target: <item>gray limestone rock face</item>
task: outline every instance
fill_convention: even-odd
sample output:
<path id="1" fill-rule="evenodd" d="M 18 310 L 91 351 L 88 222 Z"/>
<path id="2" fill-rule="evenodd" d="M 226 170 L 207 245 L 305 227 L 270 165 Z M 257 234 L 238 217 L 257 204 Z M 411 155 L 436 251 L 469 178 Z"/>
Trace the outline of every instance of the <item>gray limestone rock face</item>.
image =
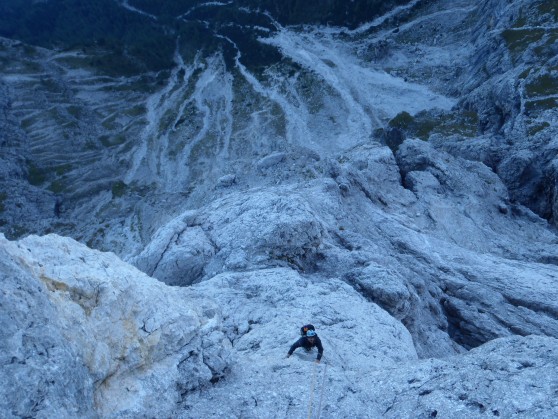
<path id="1" fill-rule="evenodd" d="M 187 213 L 168 224 L 165 229 L 161 229 L 154 235 L 153 239 L 143 252 L 132 260 L 137 267 L 148 274 L 161 280 L 170 285 L 186 286 L 196 282 L 204 275 L 205 268 L 216 252 L 214 245 L 208 236 L 200 226 L 190 226 L 182 220 L 189 217 Z"/>
<path id="2" fill-rule="evenodd" d="M 0 241 L 3 268 L 2 321 L 3 344 L 2 371 L 2 416 L 79 417 L 95 416 L 108 417 L 166 416 L 183 396 L 222 377 L 228 366 L 228 341 L 221 331 L 220 309 L 209 299 L 183 288 L 172 288 L 149 277 L 121 261 L 115 255 L 92 250 L 70 239 L 51 235 L 43 237 L 30 236 L 18 242 Z"/>
<path id="3" fill-rule="evenodd" d="M 186 36 L 176 41 L 175 67 L 156 76 L 118 77 L 100 74 L 88 64 L 98 58 L 87 51 L 42 49 L 1 38 L 0 46 L 0 230 L 12 238 L 55 231 L 125 258 L 143 273 L 111 254 L 98 252 L 61 236 L 29 237 L 13 242 L 0 238 L 0 417 L 300 417 L 304 416 L 339 417 L 556 417 L 556 340 L 558 336 L 558 239 L 555 228 L 558 211 L 558 149 L 556 8 L 553 3 L 536 0 L 436 0 L 404 2 L 361 28 L 281 27 L 271 15 L 243 7 L 242 16 L 268 21 L 269 27 L 242 25 L 249 47 L 231 38 L 224 9 L 234 10 L 238 3 L 207 2 L 202 6 L 219 47 L 189 57 Z M 324 363 L 314 364 L 315 352 L 283 358 L 302 323 L 315 322 L 325 347 Z M 117 2 L 126 12 L 157 20 L 127 2 Z M 261 52 L 278 60 L 269 66 L 251 60 Z M 202 11 L 194 7 L 177 18 L 177 23 Z"/>
<path id="4" fill-rule="evenodd" d="M 464 355 L 441 360 L 426 360 L 412 366 L 406 365 L 387 371 L 377 371 L 370 376 L 369 396 L 383 417 L 390 418 L 413 417 L 464 417 L 468 418 L 485 417 L 503 417 L 510 418 L 533 417 L 550 418 L 558 415 L 558 404 L 554 395 L 556 388 L 556 371 L 558 363 L 558 341 L 553 338 L 537 336 L 528 336 L 497 339 Z"/>
<path id="5" fill-rule="evenodd" d="M 232 344 L 230 376 L 211 387 L 186 397 L 174 413 L 179 418 L 209 417 L 295 417 L 307 415 L 309 399 L 312 395 L 312 377 L 315 381 L 314 408 L 316 413 L 323 379 L 328 387 L 323 395 L 324 417 L 347 417 L 350 411 L 357 416 L 366 416 L 368 400 L 363 379 L 376 369 L 391 368 L 398 364 L 416 361 L 417 357 L 411 337 L 403 325 L 378 306 L 367 302 L 358 292 L 342 281 L 305 277 L 290 269 L 274 268 L 242 273 L 224 273 L 194 286 L 199 292 L 215 295 L 223 307 L 223 329 Z M 321 364 L 315 364 L 317 349 L 307 352 L 301 347 L 286 359 L 289 348 L 300 337 L 299 328 L 306 323 L 314 324 L 324 349 Z M 327 376 L 323 378 L 324 368 L 327 364 Z"/>
<path id="6" fill-rule="evenodd" d="M 96 248 L 113 251 L 125 258 L 139 255 L 148 244 L 153 233 L 182 211 L 200 207 L 232 190 L 289 183 L 322 176 L 311 160 L 325 159 L 379 137 L 395 151 L 409 135 L 401 125 L 392 124 L 401 113 L 418 122 L 417 130 L 425 140 L 438 136 L 437 145 L 450 153 L 481 161 L 496 171 L 509 189 L 510 197 L 554 224 L 556 219 L 556 108 L 555 87 L 556 47 L 552 37 L 555 23 L 552 8 L 534 0 L 494 1 L 439 0 L 431 2 L 403 2 L 373 23 L 339 37 L 339 32 L 317 27 L 305 32 L 271 29 L 264 37 L 259 26 L 244 29 L 265 49 L 274 50 L 281 64 L 262 67 L 262 73 L 231 71 L 224 55 L 202 54 L 195 59 L 178 54 L 174 69 L 158 76 L 140 75 L 123 79 L 100 74 L 84 63 L 97 59 L 83 51 L 58 51 L 39 48 L 3 38 L 0 43 L 3 59 L 3 77 L 0 83 L 1 170 L 0 229 L 10 237 L 54 232 L 76 238 Z M 316 154 L 293 169 L 292 158 L 303 147 Z M 357 185 L 341 177 L 337 183 L 344 194 Z M 221 32 L 214 41 L 228 46 L 227 35 Z M 237 44 L 242 59 L 254 53 Z M 193 48 L 180 38 L 181 51 Z M 53 116 L 51 103 L 61 109 Z M 126 13 L 144 14 L 132 7 Z M 240 255 L 231 264 L 242 264 Z M 221 7 L 212 3 L 209 10 Z"/>
<path id="7" fill-rule="evenodd" d="M 93 398 L 94 390 L 94 383 L 89 371 L 73 345 L 61 331 L 62 325 L 55 307 L 48 297 L 49 292 L 46 286 L 30 273 L 16 256 L 7 252 L 4 246 L 0 246 L 0 279 L 1 283 L 0 304 L 0 417 L 58 417 L 65 418 L 78 417 L 91 418 L 96 417 Z"/>
<path id="8" fill-rule="evenodd" d="M 395 157 L 387 147 L 376 144 L 360 146 L 340 155 L 337 162 L 324 161 L 324 169 L 333 179 L 324 178 L 298 184 L 295 188 L 287 186 L 254 189 L 242 193 L 234 192 L 196 211 L 188 211 L 160 229 L 152 242 L 133 263 L 169 283 L 191 284 L 209 279 L 216 274 L 281 266 L 326 278 L 341 278 L 370 301 L 380 306 L 404 324 L 412 334 L 419 357 L 430 357 L 461 353 L 495 338 L 519 334 L 538 333 L 557 337 L 554 294 L 543 289 L 555 283 L 554 267 L 539 268 L 538 263 L 551 263 L 558 242 L 543 220 L 533 215 L 527 220 L 528 210 L 510 203 L 505 185 L 492 170 L 482 163 L 454 156 L 425 141 L 410 138 L 401 144 Z M 529 278 L 536 279 L 532 297 L 525 293 Z M 340 181 L 348 184 L 347 191 L 339 188 Z"/>
<path id="9" fill-rule="evenodd" d="M 198 291 L 214 294 L 223 305 L 224 330 L 231 342 L 231 372 L 226 379 L 185 398 L 173 414 L 181 418 L 208 417 L 287 417 L 313 415 L 323 417 L 485 417 L 553 417 L 558 411 L 554 395 L 558 381 L 557 373 L 558 339 L 544 336 L 512 336 L 496 339 L 462 355 L 418 360 L 406 330 L 384 311 L 360 298 L 356 290 L 337 280 L 322 281 L 318 278 L 307 278 L 287 269 L 268 269 L 244 273 L 224 273 L 194 286 Z M 308 353 L 299 348 L 289 358 L 285 358 L 287 350 L 297 338 L 300 325 L 311 322 L 315 327 L 325 349 L 321 364 L 315 364 L 316 349 Z"/>
<path id="10" fill-rule="evenodd" d="M 408 316 L 412 303 L 412 296 L 409 290 L 407 281 L 403 278 L 395 271 L 390 271 L 387 267 L 373 264 L 371 264 L 361 269 L 356 269 L 345 276 L 345 279 L 366 297 L 375 302 L 385 309 L 393 316 L 399 320 Z"/>
<path id="11" fill-rule="evenodd" d="M 302 268 L 311 262 L 323 240 L 325 231 L 319 219 L 303 199 L 292 190 L 270 189 L 245 193 L 233 193 L 196 212 L 188 211 L 160 229 L 149 246 L 139 255 L 131 259 L 132 263 L 166 283 L 188 285 L 226 270 L 236 270 L 245 269 L 251 266 L 294 265 Z"/>

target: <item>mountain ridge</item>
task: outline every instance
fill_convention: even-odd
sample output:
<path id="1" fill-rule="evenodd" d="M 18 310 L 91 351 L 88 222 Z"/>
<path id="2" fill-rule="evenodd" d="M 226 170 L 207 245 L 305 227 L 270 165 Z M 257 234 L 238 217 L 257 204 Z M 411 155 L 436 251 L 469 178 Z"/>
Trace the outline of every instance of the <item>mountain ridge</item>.
<path id="1" fill-rule="evenodd" d="M 337 18 L 348 26 L 312 22 L 304 14 L 295 22 L 256 8 L 253 2 L 157 2 L 164 10 L 147 8 L 156 3 L 135 1 L 110 3 L 131 20 L 162 31 L 173 43 L 147 56 L 170 53 L 170 60 L 151 69 L 124 39 L 65 48 L 40 47 L 9 38 L 0 38 L 0 174 L 0 249 L 4 290 L 0 295 L 1 411 L 8 417 L 290 417 L 304 414 L 327 417 L 554 417 L 558 338 L 556 201 L 556 88 L 557 5 L 537 0 L 394 2 L 386 13 Z M 322 365 L 298 351 L 289 360 L 283 358 L 303 323 L 314 323 L 325 347 Z M 364 7 L 378 2 L 330 2 L 322 4 Z M 280 3 L 294 12 L 299 1 Z"/>

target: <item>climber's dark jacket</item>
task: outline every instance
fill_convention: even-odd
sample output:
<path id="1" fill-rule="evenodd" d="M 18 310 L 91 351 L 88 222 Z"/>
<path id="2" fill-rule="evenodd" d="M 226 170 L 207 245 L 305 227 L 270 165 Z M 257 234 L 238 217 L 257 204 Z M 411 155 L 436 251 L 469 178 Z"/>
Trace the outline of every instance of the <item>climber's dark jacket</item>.
<path id="1" fill-rule="evenodd" d="M 322 357 L 323 351 L 323 347 L 320 338 L 317 336 L 314 337 L 314 342 L 312 343 L 307 339 L 309 338 L 305 336 L 300 338 L 293 344 L 288 352 L 289 357 L 297 348 L 302 347 L 308 351 L 310 351 L 314 346 L 317 347 L 318 351 L 317 359 L 320 360 Z"/>

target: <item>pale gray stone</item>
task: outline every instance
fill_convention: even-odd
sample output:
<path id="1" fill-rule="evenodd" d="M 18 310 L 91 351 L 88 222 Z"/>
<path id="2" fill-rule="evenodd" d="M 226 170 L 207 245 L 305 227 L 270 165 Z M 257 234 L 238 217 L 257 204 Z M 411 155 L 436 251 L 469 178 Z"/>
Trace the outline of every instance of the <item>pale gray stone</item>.
<path id="1" fill-rule="evenodd" d="M 5 297 L 11 289 L 20 296 L 6 300 L 16 308 L 10 319 L 3 316 L 2 328 L 8 328 L 9 342 L 2 367 L 8 373 L 2 377 L 14 379 L 21 373 L 29 378 L 12 382 L 19 387 L 1 386 L 8 401 L 2 405 L 3 415 L 76 416 L 97 414 L 102 417 L 166 416 L 185 393 L 198 389 L 221 377 L 227 367 L 228 344 L 222 331 L 220 309 L 208 299 L 184 288 L 172 288 L 149 277 L 121 261 L 115 255 L 92 250 L 70 239 L 51 235 L 43 237 L 31 236 L 18 242 L 9 242 L 2 237 L 0 244 L 4 263 L 11 260 L 12 270 L 5 273 Z M 35 306 L 30 318 L 22 313 Z"/>

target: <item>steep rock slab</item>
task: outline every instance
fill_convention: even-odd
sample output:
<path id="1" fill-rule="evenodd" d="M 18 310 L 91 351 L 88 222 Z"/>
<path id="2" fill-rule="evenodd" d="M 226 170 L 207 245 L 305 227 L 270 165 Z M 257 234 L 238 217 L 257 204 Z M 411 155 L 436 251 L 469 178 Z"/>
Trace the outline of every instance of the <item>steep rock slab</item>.
<path id="1" fill-rule="evenodd" d="M 424 141 L 409 139 L 400 146 L 395 158 L 383 148 L 369 145 L 357 147 L 330 164 L 329 171 L 340 189 L 325 182 L 306 186 L 304 197 L 328 230 L 327 239 L 321 249 L 316 271 L 327 276 L 339 276 L 368 298 L 402 321 L 413 335 L 417 351 L 423 357 L 444 357 L 484 343 L 491 339 L 516 334 L 538 334 L 556 337 L 557 306 L 554 291 L 558 278 L 554 255 L 558 254 L 557 238 L 544 221 L 522 206 L 511 203 L 502 181 L 484 164 L 454 157 Z"/>
<path id="2" fill-rule="evenodd" d="M 187 397 L 176 415 L 185 418 L 208 417 L 245 417 L 249 418 L 286 417 L 304 417 L 307 413 L 308 401 L 312 379 L 316 381 L 314 393 L 316 406 L 320 396 L 320 383 L 327 363 L 326 381 L 327 391 L 323 406 L 337 418 L 366 412 L 367 398 L 365 390 L 358 382 L 372 371 L 418 360 L 410 335 L 402 324 L 376 305 L 367 301 L 352 288 L 342 281 L 317 277 L 303 277 L 291 269 L 277 268 L 242 273 L 224 273 L 194 286 L 197 291 L 214 295 L 223 308 L 223 325 L 225 333 L 232 343 L 230 374 L 213 387 Z M 285 358 L 288 350 L 299 336 L 299 327 L 307 321 L 315 325 L 324 347 L 324 356 L 321 364 L 315 365 L 316 350 L 308 354 L 300 348 L 289 358 Z"/>
<path id="3" fill-rule="evenodd" d="M 558 272 L 553 262 L 558 251 L 558 240 L 545 222 L 525 208 L 509 201 L 506 188 L 496 174 L 484 164 L 453 156 L 422 140 L 410 139 L 403 142 L 395 156 L 388 147 L 373 143 L 356 147 L 333 159 L 317 162 L 315 167 L 327 177 L 290 185 L 234 192 L 196 211 L 188 211 L 161 229 L 146 250 L 135 260 L 137 266 L 169 282 L 184 285 L 210 278 L 215 273 L 284 266 L 329 278 L 342 278 L 369 300 L 379 305 L 404 324 L 412 334 L 417 351 L 421 357 L 442 357 L 459 353 L 495 338 L 517 334 L 557 335 L 555 296 L 540 284 L 553 288 Z"/>
<path id="4" fill-rule="evenodd" d="M 95 410 L 103 417 L 165 416 L 183 394 L 207 384 L 224 373 L 227 366 L 226 340 L 220 330 L 220 317 L 218 308 L 207 299 L 185 289 L 171 288 L 149 277 L 124 263 L 113 254 L 94 251 L 70 239 L 51 235 L 43 237 L 31 236 L 17 242 L 10 242 L 1 237 L 1 248 L 15 263 L 33 285 L 29 291 L 20 293 L 30 304 L 41 303 L 46 313 L 51 312 L 53 336 L 43 334 L 37 337 L 37 347 L 47 346 L 56 335 L 67 351 L 78 355 L 78 361 L 69 364 L 86 365 L 80 369 L 85 382 L 93 382 L 94 400 L 86 400 L 85 406 L 94 404 Z M 15 337 L 21 336 L 28 326 L 29 319 L 22 318 L 17 322 L 6 325 Z M 66 369 L 60 360 L 53 362 L 52 368 L 59 368 L 68 373 L 62 375 L 61 382 L 74 380 L 72 371 Z M 27 392 L 10 392 L 10 397 L 22 404 L 30 403 Z M 25 344 L 12 339 L 12 359 L 25 350 Z M 20 374 L 33 372 L 33 365 L 20 366 Z M 18 276 L 7 276 L 8 285 L 16 283 Z M 80 392 L 87 394 L 87 387 L 75 385 Z M 56 399 L 49 401 L 47 393 L 45 403 L 55 403 Z M 46 314 L 34 313 L 41 319 Z"/>
<path id="5" fill-rule="evenodd" d="M 436 417 L 459 417 L 466 418 L 489 417 L 520 418 L 550 418 L 558 416 L 558 403 L 555 395 L 558 384 L 558 339 L 537 336 L 519 337 L 515 336 L 492 341 L 463 355 L 442 360 L 427 360 L 414 364 L 376 372 L 365 378 L 369 385 L 367 395 L 381 417 L 390 418 L 415 417 L 419 418 Z"/>
<path id="6" fill-rule="evenodd" d="M 61 331 L 62 326 L 55 309 L 47 296 L 48 292 L 45 286 L 27 270 L 24 260 L 4 249 L 4 240 L 0 246 L 0 279 L 1 283 L 0 300 L 0 417 L 52 417 L 67 418 L 76 417 L 91 418 L 96 416 L 93 406 L 93 381 L 87 368 L 78 356 L 76 350 Z"/>

